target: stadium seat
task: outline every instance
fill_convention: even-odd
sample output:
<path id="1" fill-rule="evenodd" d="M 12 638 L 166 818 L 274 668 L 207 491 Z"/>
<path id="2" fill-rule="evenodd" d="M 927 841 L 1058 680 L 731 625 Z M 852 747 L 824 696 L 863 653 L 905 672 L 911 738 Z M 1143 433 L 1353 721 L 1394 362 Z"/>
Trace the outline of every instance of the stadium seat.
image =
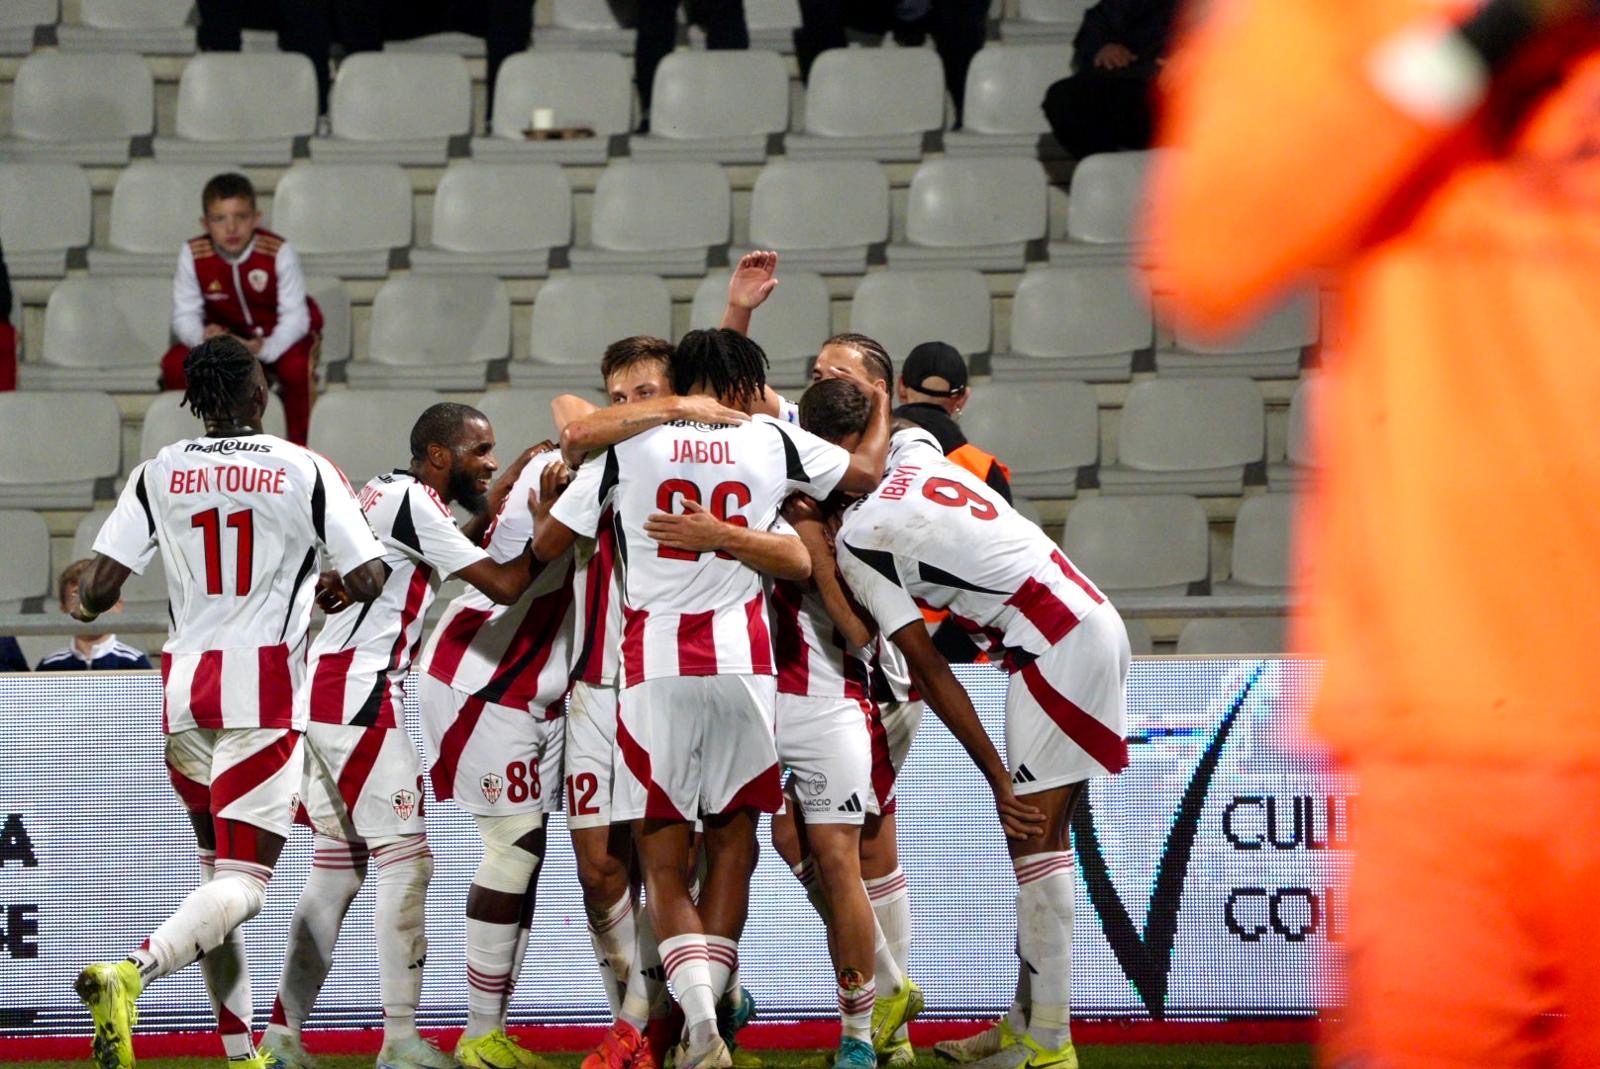
<path id="1" fill-rule="evenodd" d="M 161 552 L 157 552 L 142 576 L 131 573 L 121 589 L 125 610 L 131 612 L 165 609 L 169 598 Z M 73 540 L 73 560 L 92 558 L 94 543 L 101 527 L 112 511 L 109 507 L 102 507 L 87 513 L 78 521 Z M 160 658 L 152 657 L 157 663 Z"/>
<path id="2" fill-rule="evenodd" d="M 0 161 L 19 160 L 120 166 L 129 160 L 131 139 L 150 136 L 154 127 L 154 85 L 151 70 L 140 55 L 128 53 L 94 54 L 35 52 L 20 63 L 11 89 L 12 136 L 0 141 Z"/>
<path id="3" fill-rule="evenodd" d="M 621 23 L 608 0 L 553 0 L 551 7 L 551 25 L 538 27 L 533 44 L 536 49 L 545 48 L 631 54 L 634 48 L 636 34 L 634 29 Z"/>
<path id="4" fill-rule="evenodd" d="M 359 488 L 377 474 L 405 467 L 409 459 L 409 431 L 423 410 L 445 399 L 440 393 L 420 389 L 342 390 L 323 394 L 312 409 L 307 445 L 336 464 L 354 487 Z"/>
<path id="5" fill-rule="evenodd" d="M 595 389 L 600 383 L 599 363 L 606 347 L 617 339 L 637 335 L 671 337 L 671 295 L 664 280 L 653 275 L 567 275 L 554 277 L 542 283 L 531 312 L 529 361 L 512 360 L 508 370 L 512 386 L 572 386 Z"/>
<path id="6" fill-rule="evenodd" d="M 1291 518 L 1297 503 L 1294 494 L 1270 493 L 1246 497 L 1240 505 L 1235 519 L 1229 580 L 1213 583 L 1213 593 L 1246 594 L 1285 593 L 1288 587 Z"/>
<path id="7" fill-rule="evenodd" d="M 273 200 L 271 226 L 294 245 L 308 271 L 319 271 L 344 277 L 381 278 L 387 274 L 393 250 L 410 244 L 412 233 L 412 188 L 406 172 L 395 164 L 337 165 L 302 163 L 290 168 L 279 181 Z"/>
<path id="8" fill-rule="evenodd" d="M 500 68 L 495 85 L 493 136 L 471 139 L 472 156 L 491 161 L 532 160 L 569 164 L 604 164 L 610 153 L 612 138 L 627 134 L 632 128 L 633 91 L 631 66 L 621 55 L 591 52 L 557 52 L 540 49 L 510 56 Z M 586 128 L 595 132 L 593 137 L 574 139 L 528 140 L 523 132 L 530 127 L 534 109 L 550 108 L 557 128 Z M 541 41 L 547 31 L 540 29 Z"/>
<path id="9" fill-rule="evenodd" d="M 1156 357 L 1157 372 L 1164 375 L 1205 376 L 1248 376 L 1256 378 L 1294 378 L 1298 375 L 1304 347 L 1317 341 L 1319 302 L 1316 289 L 1282 300 L 1246 327 L 1222 337 L 1196 331 L 1180 314 L 1173 325 L 1176 350 L 1157 350 Z"/>
<path id="10" fill-rule="evenodd" d="M 940 339 L 966 355 L 988 352 L 992 342 L 992 311 L 988 284 L 977 270 L 896 270 L 870 273 L 862 280 L 855 293 L 851 308 L 850 330 L 878 339 L 898 365 L 916 344 Z"/>
<path id="11" fill-rule="evenodd" d="M 884 169 L 872 160 L 802 161 L 775 159 L 760 171 L 755 180 L 750 209 L 750 239 L 752 247 L 779 250 L 785 276 L 791 268 L 831 274 L 864 273 L 870 247 L 887 241 L 890 231 L 890 182 Z M 749 250 L 730 250 L 730 262 L 736 262 L 736 254 Z"/>
<path id="12" fill-rule="evenodd" d="M 1079 162 L 1073 173 L 1067 212 L 1067 235 L 1064 241 L 1052 241 L 1049 246 L 1050 260 L 1056 264 L 1107 260 L 1125 262 L 1141 254 L 1137 228 L 1146 208 L 1145 183 L 1157 150 L 1137 152 L 1118 152 L 1092 155 Z"/>
<path id="13" fill-rule="evenodd" d="M 1076 566 L 1103 591 L 1153 596 L 1174 596 L 1187 594 L 1192 584 L 1202 583 L 1208 578 L 1210 537 L 1204 509 L 1196 499 L 1185 494 L 1142 497 L 1087 497 L 1073 504 L 1067 516 L 1060 546 Z"/>
<path id="14" fill-rule="evenodd" d="M 1308 373 L 1302 377 L 1292 394 L 1288 413 L 1287 462 L 1271 463 L 1268 468 L 1269 488 L 1273 491 L 1291 491 L 1306 485 L 1316 473 L 1317 469 L 1310 449 L 1311 443 L 1309 423 L 1321 388 L 1319 375 Z"/>
<path id="15" fill-rule="evenodd" d="M 0 544 L 6 548 L 0 556 L 0 612 L 38 611 L 51 588 L 50 533 L 44 518 L 36 512 L 28 510 L 0 509 Z"/>
<path id="16" fill-rule="evenodd" d="M 311 138 L 311 157 L 319 162 L 428 164 L 442 165 L 447 161 L 451 137 L 466 137 L 471 131 L 471 75 L 465 60 L 458 55 L 364 52 L 350 55 L 341 62 L 332 88 L 329 108 L 332 136 Z"/>
<path id="17" fill-rule="evenodd" d="M 406 275 L 391 277 L 380 287 L 373 302 L 368 360 L 351 362 L 346 369 L 347 380 L 356 388 L 422 388 L 444 390 L 474 390 L 484 388 L 489 362 L 510 356 L 510 300 L 504 285 L 493 277 L 462 274 L 445 277 Z"/>
<path id="18" fill-rule="evenodd" d="M 483 37 L 467 33 L 451 31 L 443 31 L 413 38 L 385 41 L 384 51 L 406 53 L 439 53 L 479 59 L 486 57 L 486 43 Z"/>
<path id="19" fill-rule="evenodd" d="M 963 266 L 992 271 L 1020 271 L 1024 268 L 1028 243 L 1046 237 L 1048 219 L 1046 173 L 1036 158 L 984 157 L 961 159 L 932 159 L 922 163 L 911 180 L 906 221 L 906 243 L 890 243 L 886 256 L 891 267 Z"/>
<path id="20" fill-rule="evenodd" d="M 430 246 L 413 248 L 409 260 L 414 273 L 441 274 L 462 272 L 514 277 L 542 277 L 548 273 L 552 248 L 566 248 L 572 241 L 571 187 L 561 168 L 554 164 L 489 163 L 478 161 L 455 161 L 444 173 L 434 194 Z"/>
<path id="21" fill-rule="evenodd" d="M 155 156 L 162 161 L 190 162 L 230 160 L 249 165 L 288 166 L 292 161 L 295 140 L 313 134 L 317 117 L 317 87 L 313 68 L 307 57 L 292 53 L 202 53 L 187 63 L 179 80 L 175 137 L 156 137 L 153 143 Z"/>
<path id="22" fill-rule="evenodd" d="M 1123 618 L 1124 625 L 1128 635 L 1131 654 L 1135 656 L 1148 656 L 1154 653 L 1152 636 L 1147 622 L 1141 618 Z"/>
<path id="23" fill-rule="evenodd" d="M 92 194 L 87 174 L 73 164 L 16 163 L 0 165 L 0 243 L 9 275 L 16 277 L 58 277 L 66 272 L 69 252 L 87 246 L 92 238 Z"/>
<path id="24" fill-rule="evenodd" d="M 26 390 L 106 390 L 120 392 L 149 392 L 158 389 L 159 363 L 170 342 L 172 288 L 170 279 L 154 277 L 101 278 L 80 276 L 63 279 L 51 293 L 46 307 L 42 361 L 21 364 L 18 383 Z"/>
<path id="25" fill-rule="evenodd" d="M 1016 495 L 1046 499 L 1075 496 L 1080 468 L 1093 466 L 1099 459 L 1100 437 L 1097 401 L 1093 388 L 1084 383 L 1063 381 L 1045 384 L 993 383 L 975 388 L 961 418 L 962 430 L 974 444 L 990 452 L 1009 467 L 1011 487 Z"/>
<path id="26" fill-rule="evenodd" d="M 1080 26 L 1085 13 L 1097 0 L 1018 0 L 1018 17 L 1003 19 L 1000 29 L 1002 40 L 1008 42 L 1050 43 L 1060 46 L 1070 45 Z"/>
<path id="27" fill-rule="evenodd" d="M 597 181 L 592 208 L 590 245 L 570 249 L 569 260 L 574 273 L 650 272 L 667 276 L 702 276 L 706 269 L 709 247 L 727 245 L 731 229 L 731 187 L 723 168 L 712 162 L 645 162 L 617 161 L 608 166 Z"/>
<path id="28" fill-rule="evenodd" d="M 1134 383 L 1129 389 L 1122 409 L 1118 438 L 1118 464 L 1101 466 L 1100 483 L 1105 493 L 1235 495 L 1242 493 L 1244 467 L 1264 459 L 1264 402 L 1259 388 L 1252 380 L 1241 378 L 1204 379 L 1156 379 Z"/>
<path id="29" fill-rule="evenodd" d="M 118 475 L 121 453 L 121 416 L 116 402 L 108 393 L 13 391 L 0 393 L 0 507 L 51 509 L 88 508 L 95 498 L 96 483 Z"/>
<path id="30" fill-rule="evenodd" d="M 79 0 L 78 9 L 80 24 L 62 23 L 56 29 L 58 44 L 63 51 L 118 52 L 123 51 L 164 55 L 194 53 L 196 45 L 195 29 L 189 25 L 189 17 L 195 6 L 193 0 Z"/>
<path id="31" fill-rule="evenodd" d="M 146 411 L 141 426 L 139 452 L 135 462 L 150 459 L 162 448 L 176 442 L 201 436 L 204 431 L 203 422 L 182 405 L 183 391 L 171 390 L 157 394 Z M 263 420 L 264 433 L 282 437 L 286 434 L 285 414 L 281 401 L 275 392 L 270 392 Z"/>
<path id="32" fill-rule="evenodd" d="M 921 158 L 925 134 L 943 128 L 945 113 L 945 89 L 941 62 L 934 50 L 921 48 L 862 49 L 841 48 L 824 51 L 813 63 L 806 91 L 803 132 L 787 135 L 784 149 L 791 158 L 859 157 L 884 161 L 915 161 Z"/>
<path id="33" fill-rule="evenodd" d="M 1188 620 L 1180 633 L 1175 652 L 1180 655 L 1216 657 L 1278 655 L 1285 650 L 1284 619 L 1280 618 L 1202 618 Z"/>
<path id="34" fill-rule="evenodd" d="M 236 167 L 224 164 L 177 164 L 140 160 L 130 163 L 119 175 L 112 195 L 107 247 L 88 250 L 89 269 L 96 275 L 159 275 L 170 280 L 175 270 L 181 245 L 201 232 L 202 192 L 206 183 L 221 171 L 237 171 Z"/>
<path id="35" fill-rule="evenodd" d="M 963 129 L 944 134 L 946 156 L 994 155 L 1034 155 L 1047 146 L 1051 155 L 1061 155 L 1060 147 L 1055 144 L 1041 105 L 1051 84 L 1071 74 L 1071 51 L 1054 44 L 1027 45 L 991 44 L 978 51 L 968 70 L 964 96 Z"/>
<path id="36" fill-rule="evenodd" d="M 780 284 L 752 315 L 749 336 L 761 345 L 769 360 L 768 380 L 778 387 L 799 387 L 808 382 L 811 364 L 824 340 L 832 334 L 830 300 L 826 283 L 820 275 L 806 271 L 791 272 L 786 269 L 782 272 Z M 725 309 L 730 270 L 717 270 L 708 275 L 695 291 L 688 324 L 692 330 L 719 327 Z"/>
<path id="37" fill-rule="evenodd" d="M 1031 499 L 1013 494 L 1012 505 L 1017 512 L 1036 526 L 1043 528 L 1044 524 L 1043 518 L 1038 508 Z"/>
<path id="38" fill-rule="evenodd" d="M 637 159 L 715 160 L 722 163 L 762 164 L 766 157 L 769 138 L 786 130 L 789 123 L 789 76 L 783 59 L 776 52 L 731 50 L 701 51 L 681 48 L 664 57 L 654 75 L 649 134 L 635 134 L 630 140 L 630 154 Z"/>
<path id="39" fill-rule="evenodd" d="M 1126 265 L 1087 265 L 1067 268 L 1055 267 L 1031 269 L 1022 275 L 1013 298 L 1010 325 L 1010 353 L 991 357 L 991 372 L 997 381 L 1045 381 L 1070 378 L 1091 381 L 1126 381 L 1130 378 L 1134 352 L 1151 347 L 1154 334 L 1150 298 L 1140 277 Z"/>
<path id="40" fill-rule="evenodd" d="M 11 0 L 0 5 L 0 55 L 9 56 L 27 55 L 34 49 L 38 27 L 54 25 L 59 17 L 59 0 Z"/>
<path id="41" fill-rule="evenodd" d="M 474 404 L 490 421 L 496 440 L 495 454 L 503 469 L 508 467 L 524 449 L 544 441 L 559 442 L 551 409 L 551 400 L 560 394 L 574 394 L 600 407 L 608 403 L 604 394 L 591 383 L 588 387 L 557 387 L 497 389 L 486 391 Z M 593 370 L 594 382 L 599 382 L 598 359 Z"/>
<path id="42" fill-rule="evenodd" d="M 352 311 L 350 294 L 340 279 L 330 277 L 308 276 L 306 282 L 308 297 L 316 301 L 323 316 L 323 326 L 320 360 L 323 365 L 342 362 L 350 358 L 352 350 Z"/>

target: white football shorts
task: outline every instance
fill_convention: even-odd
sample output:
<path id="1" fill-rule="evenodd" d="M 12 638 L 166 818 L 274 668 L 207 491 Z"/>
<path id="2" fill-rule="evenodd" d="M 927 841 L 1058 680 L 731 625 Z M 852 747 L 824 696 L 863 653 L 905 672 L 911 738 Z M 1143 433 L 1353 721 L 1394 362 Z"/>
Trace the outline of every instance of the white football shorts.
<path id="1" fill-rule="evenodd" d="M 786 802 L 805 823 L 863 824 L 872 793 L 872 745 L 870 725 L 873 712 L 872 703 L 855 699 L 778 694 L 776 701 L 776 747 L 780 762 L 790 771 L 785 788 Z"/>
<path id="2" fill-rule="evenodd" d="M 301 800 L 307 821 L 318 834 L 347 841 L 373 840 L 395 836 L 425 834 L 421 761 L 407 733 L 403 728 L 310 723 L 305 734 L 305 764 Z"/>
<path id="3" fill-rule="evenodd" d="M 607 826 L 612 823 L 612 798 L 618 695 L 615 686 L 596 686 L 578 680 L 572 687 L 565 728 L 566 791 L 567 823 L 570 829 Z"/>
<path id="4" fill-rule="evenodd" d="M 165 736 L 165 760 L 171 781 L 184 807 L 191 812 L 209 812 L 214 820 L 227 820 L 247 824 L 287 838 L 292 824 L 302 779 L 301 733 L 287 728 L 188 729 Z"/>
<path id="5" fill-rule="evenodd" d="M 437 800 L 449 800 L 469 812 L 486 816 L 557 812 L 561 807 L 564 730 L 560 718 L 541 720 L 526 711 L 490 703 L 425 674 L 418 677 L 418 692 L 422 732 L 430 766 L 430 777 Z"/>

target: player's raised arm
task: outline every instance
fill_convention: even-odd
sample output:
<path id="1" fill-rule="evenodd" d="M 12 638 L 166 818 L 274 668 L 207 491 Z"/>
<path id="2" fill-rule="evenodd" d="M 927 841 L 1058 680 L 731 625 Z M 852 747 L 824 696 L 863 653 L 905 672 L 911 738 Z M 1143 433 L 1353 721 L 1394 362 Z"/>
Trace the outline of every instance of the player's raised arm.
<path id="1" fill-rule="evenodd" d="M 694 500 L 683 499 L 684 513 L 654 513 L 644 522 L 644 529 L 647 535 L 663 546 L 692 553 L 725 552 L 751 568 L 779 579 L 803 581 L 811 576 L 811 558 L 800 538 L 790 532 L 752 530 L 748 526 L 719 519 Z"/>
<path id="2" fill-rule="evenodd" d="M 481 591 L 497 604 L 508 605 L 518 600 L 542 571 L 544 562 L 535 558 L 531 539 L 517 556 L 501 563 L 487 556 L 453 573 Z M 528 492 L 527 506 L 531 514 L 538 515 L 541 500 L 555 500 L 570 473 L 563 462 L 556 460 L 547 464 L 540 474 L 539 487 Z"/>
<path id="3" fill-rule="evenodd" d="M 778 285 L 775 274 L 779 254 L 774 251 L 755 250 L 741 257 L 730 278 L 727 305 L 720 326 L 748 336 L 751 314 L 761 305 Z"/>
<path id="4" fill-rule="evenodd" d="M 795 495 L 784 505 L 783 516 L 794 529 L 807 550 L 811 563 L 811 580 L 829 616 L 847 645 L 853 649 L 859 649 L 872 643 L 876 635 L 876 624 L 852 597 L 839 576 L 833 542 L 818 504 L 813 500 L 802 495 Z"/>
<path id="5" fill-rule="evenodd" d="M 562 454 L 569 462 L 580 461 L 588 454 L 618 443 L 649 429 L 680 420 L 717 425 L 730 425 L 749 421 L 746 413 L 725 406 L 712 397 L 701 395 L 665 397 L 594 409 L 588 414 L 567 424 L 561 431 Z"/>
<path id="6" fill-rule="evenodd" d="M 552 487 L 553 493 L 532 504 L 534 527 L 532 553 L 538 561 L 547 562 L 560 556 L 572 546 L 578 536 L 594 537 L 598 531 L 600 516 L 615 489 L 617 475 L 615 454 L 608 449 L 604 454 L 592 458 L 577 471 L 568 485 Z"/>

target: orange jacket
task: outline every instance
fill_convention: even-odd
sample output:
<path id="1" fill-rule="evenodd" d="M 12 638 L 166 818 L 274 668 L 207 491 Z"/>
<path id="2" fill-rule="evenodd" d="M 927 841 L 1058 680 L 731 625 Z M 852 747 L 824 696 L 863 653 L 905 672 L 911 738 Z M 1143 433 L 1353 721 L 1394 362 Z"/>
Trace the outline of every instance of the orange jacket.
<path id="1" fill-rule="evenodd" d="M 1336 746 L 1395 756 L 1428 752 L 1476 758 L 1600 761 L 1600 719 L 1592 670 L 1600 606 L 1600 132 L 1600 23 L 1582 23 L 1548 36 L 1496 84 L 1484 106 L 1459 124 L 1438 129 L 1408 116 L 1373 90 L 1367 71 L 1374 48 L 1396 30 L 1431 12 L 1464 16 L 1472 4 L 1395 0 L 1218 0 L 1176 69 L 1182 78 L 1165 120 L 1165 142 L 1183 150 L 1157 169 L 1151 226 L 1183 313 L 1217 327 L 1321 267 L 1332 267 L 1344 296 L 1343 350 L 1330 355 L 1320 411 L 1313 413 L 1313 451 L 1326 470 L 1298 519 L 1297 566 L 1311 605 L 1296 634 L 1329 665 L 1314 723 Z"/>

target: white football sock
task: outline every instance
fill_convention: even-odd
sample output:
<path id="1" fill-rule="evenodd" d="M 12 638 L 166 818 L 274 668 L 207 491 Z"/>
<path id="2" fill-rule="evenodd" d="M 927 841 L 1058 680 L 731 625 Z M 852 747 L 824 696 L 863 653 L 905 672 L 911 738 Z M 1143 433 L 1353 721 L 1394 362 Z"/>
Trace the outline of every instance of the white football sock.
<path id="1" fill-rule="evenodd" d="M 1074 876 L 1073 855 L 1069 852 L 1049 852 L 1013 859 L 1017 882 L 1018 943 L 1024 969 L 1031 966 L 1035 976 L 1030 982 L 1032 1001 L 1028 1016 L 1028 1035 L 1044 1050 L 1057 1050 L 1070 1041 L 1071 959 Z"/>
<path id="2" fill-rule="evenodd" d="M 691 1049 L 700 1050 L 709 1040 L 709 1035 L 715 1035 L 715 995 L 712 986 L 710 956 L 705 936 L 699 933 L 687 933 L 660 941 L 659 948 L 668 983 L 685 1015 L 685 1030 Z"/>
<path id="3" fill-rule="evenodd" d="M 359 891 L 367 871 L 368 851 L 366 844 L 317 835 L 315 841 L 311 871 L 291 919 L 280 984 L 267 1032 L 289 1034 L 297 1039 L 330 970 L 337 939 L 350 906 Z"/>
<path id="4" fill-rule="evenodd" d="M 863 880 L 877 923 L 878 941 L 875 945 L 875 981 L 880 990 L 899 993 L 908 974 L 908 958 L 912 929 L 907 880 L 898 865 L 891 873 L 884 876 Z M 908 1027 L 903 1025 L 894 1035 L 897 1040 L 909 1039 Z"/>
<path id="5" fill-rule="evenodd" d="M 736 974 L 738 967 L 738 945 L 736 941 L 719 936 L 709 934 L 704 937 L 708 955 L 708 973 L 714 1002 L 719 1002 L 733 990 L 730 986 L 730 980 Z"/>
<path id="6" fill-rule="evenodd" d="M 378 867 L 375 923 L 378 948 L 379 979 L 386 1043 L 417 1036 L 415 1018 L 421 992 L 427 948 L 425 929 L 425 901 L 433 869 L 432 856 L 424 834 L 411 834 L 372 845 L 372 857 Z"/>
<path id="7" fill-rule="evenodd" d="M 867 979 L 862 986 L 849 988 L 840 985 L 837 993 L 841 1022 L 841 1033 L 843 1037 L 855 1038 L 867 1043 L 871 1043 L 872 1017 L 876 994 L 876 982 L 872 979 Z"/>
<path id="8" fill-rule="evenodd" d="M 226 1056 L 230 1058 L 248 1058 L 255 1054 L 252 1036 L 252 993 L 242 932 L 236 927 L 217 948 L 202 958 L 200 963 L 207 990 L 215 1013 Z M 215 851 L 200 849 L 197 854 L 200 867 L 202 884 L 214 878 Z"/>
<path id="9" fill-rule="evenodd" d="M 620 1009 L 623 990 L 630 980 L 636 944 L 636 931 L 634 902 L 630 891 L 602 913 L 588 915 L 588 929 L 600 968 L 613 1017 L 617 1016 Z"/>
<path id="10" fill-rule="evenodd" d="M 145 986 L 190 964 L 220 946 L 230 933 L 259 912 L 264 904 L 264 890 L 272 871 L 268 866 L 223 858 L 216 862 L 216 877 L 191 891 L 175 912 L 152 933 L 144 947 L 128 956 L 138 967 Z"/>
<path id="11" fill-rule="evenodd" d="M 636 939 L 634 959 L 619 1012 L 619 1017 L 637 1029 L 643 1031 L 655 1010 L 665 1002 L 665 974 L 659 949 L 648 910 L 640 908 L 636 913 L 635 935 Z"/>
<path id="12" fill-rule="evenodd" d="M 503 1028 L 522 950 L 526 948 L 527 929 L 520 920 L 503 924 L 466 917 L 466 960 L 469 1016 L 463 1038 L 472 1039 Z M 543 815 L 538 813 L 535 820 L 522 816 L 476 818 L 486 850 L 473 879 L 476 887 L 522 897 L 526 903 L 534 893 L 541 857 L 514 845 L 523 834 L 542 825 Z M 532 912 L 524 907 L 523 917 Z"/>

